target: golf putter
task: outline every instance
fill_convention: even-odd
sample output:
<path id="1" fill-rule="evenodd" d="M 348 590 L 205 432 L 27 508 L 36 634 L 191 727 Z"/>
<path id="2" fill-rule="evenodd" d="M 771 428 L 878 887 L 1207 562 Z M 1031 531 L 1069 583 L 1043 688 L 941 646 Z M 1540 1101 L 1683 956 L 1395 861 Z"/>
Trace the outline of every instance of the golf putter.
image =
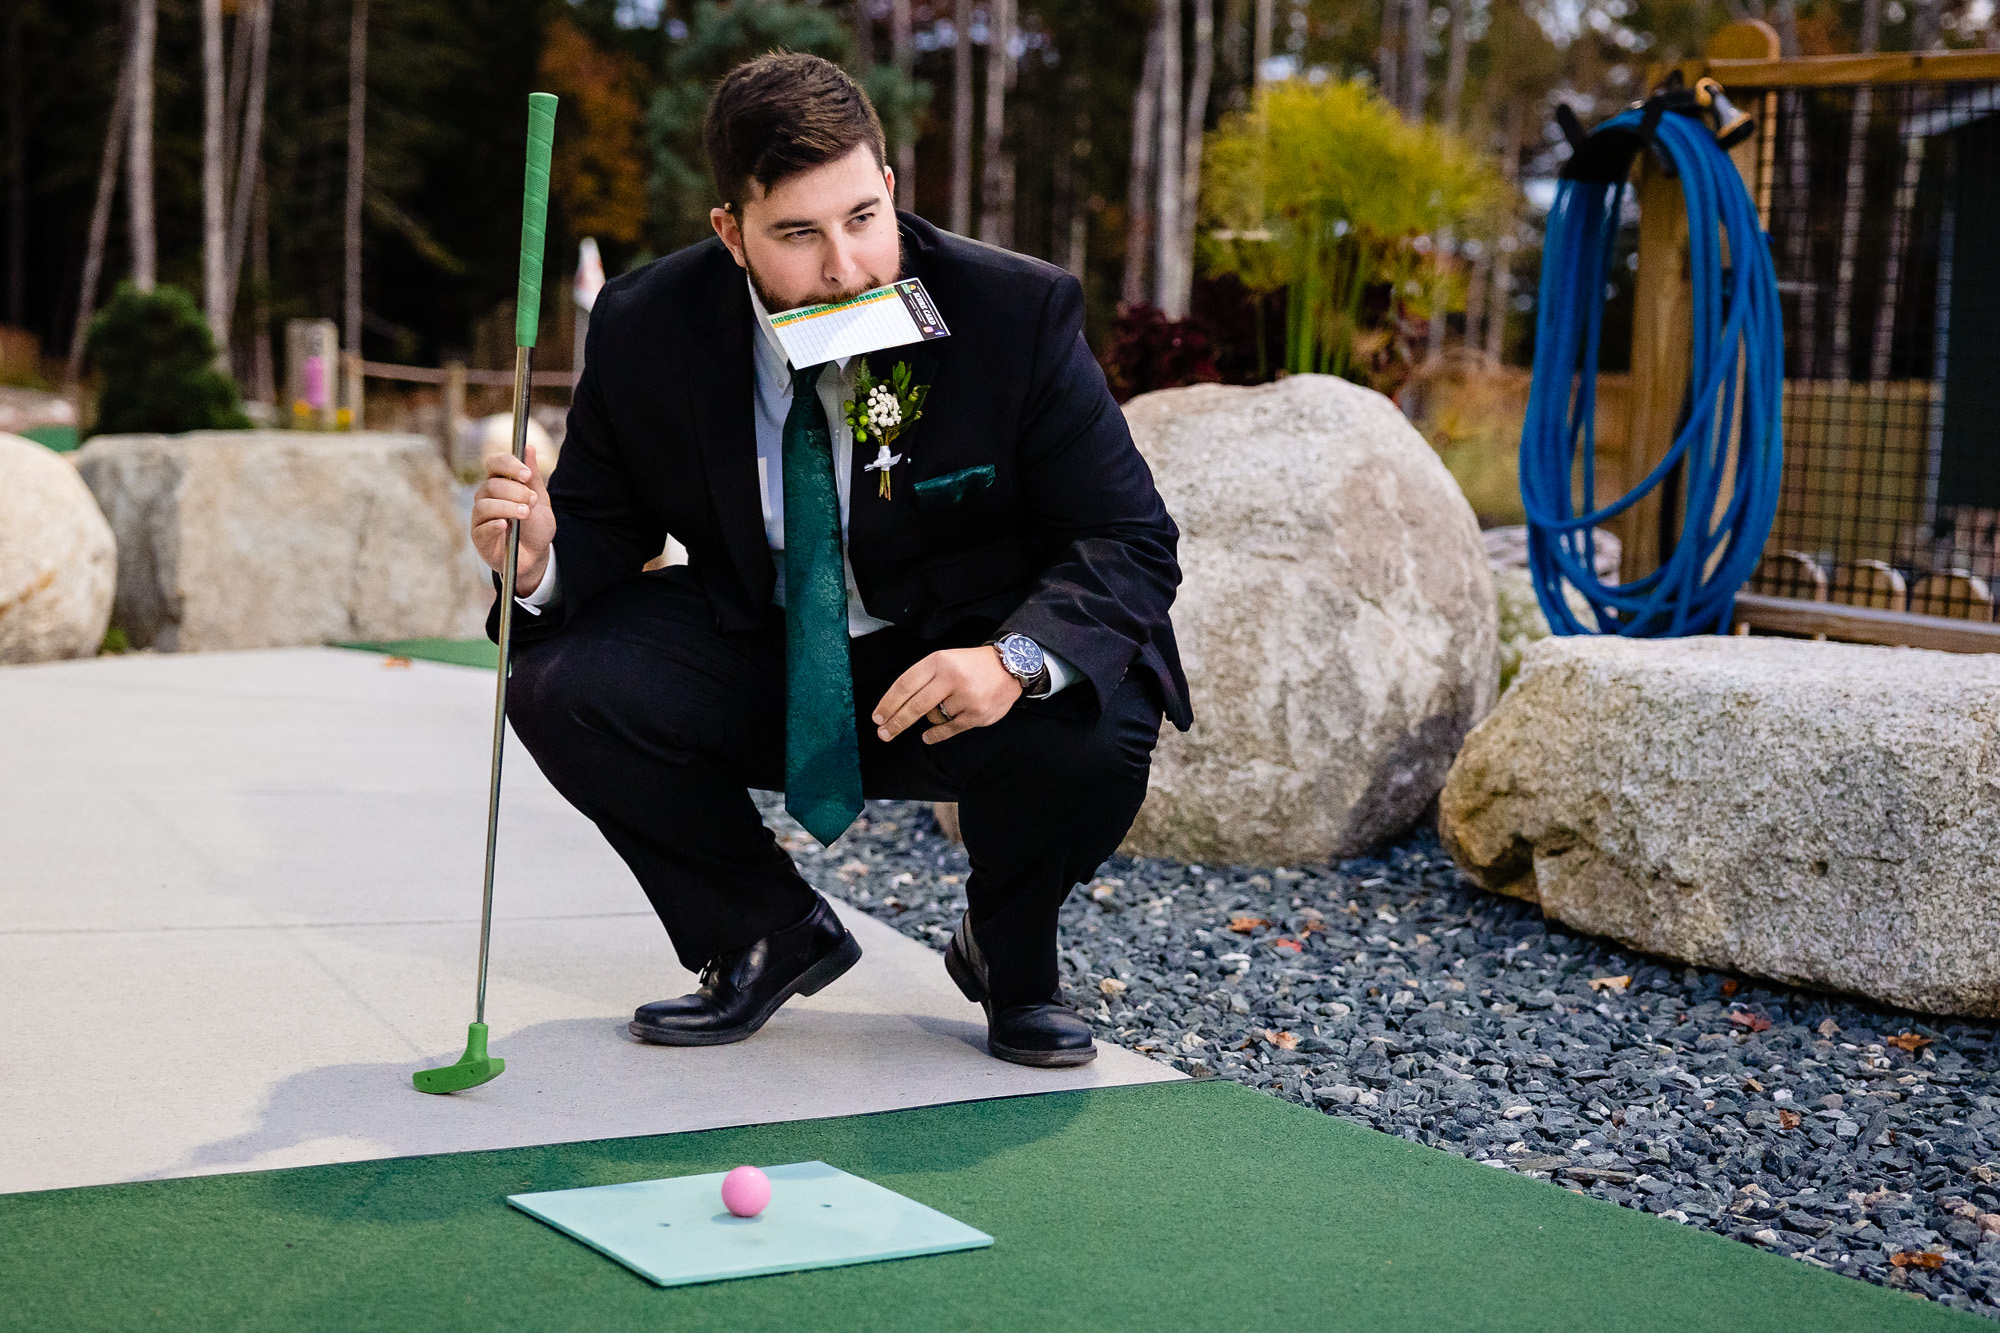
<path id="1" fill-rule="evenodd" d="M 484 1019 L 492 918 L 507 687 L 520 536 L 520 521 L 511 519 L 499 606 L 498 655 L 475 1012 L 462 1057 L 451 1065 L 414 1072 L 413 1084 L 421 1093 L 444 1094 L 472 1089 L 501 1075 L 506 1061 L 487 1052 L 488 1032 Z M 512 452 L 516 460 L 524 460 L 529 411 L 534 346 L 537 337 L 550 164 L 557 97 L 539 92 L 530 95 L 517 305 Z"/>

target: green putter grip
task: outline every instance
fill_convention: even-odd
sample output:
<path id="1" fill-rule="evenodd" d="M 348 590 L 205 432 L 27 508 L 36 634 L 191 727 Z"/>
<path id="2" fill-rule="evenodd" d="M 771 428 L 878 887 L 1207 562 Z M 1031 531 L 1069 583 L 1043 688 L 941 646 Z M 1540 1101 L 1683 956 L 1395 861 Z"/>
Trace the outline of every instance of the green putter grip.
<path id="1" fill-rule="evenodd" d="M 516 347 L 533 348 L 537 339 L 554 125 L 558 98 L 550 93 L 530 93 L 516 324 Z"/>

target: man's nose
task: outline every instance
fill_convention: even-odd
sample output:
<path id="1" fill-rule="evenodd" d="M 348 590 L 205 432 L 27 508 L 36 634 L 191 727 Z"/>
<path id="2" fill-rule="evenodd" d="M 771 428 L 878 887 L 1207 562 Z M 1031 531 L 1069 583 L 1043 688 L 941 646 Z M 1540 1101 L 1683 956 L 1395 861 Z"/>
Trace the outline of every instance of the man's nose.
<path id="1" fill-rule="evenodd" d="M 862 273 L 857 259 L 858 245 L 854 240 L 837 232 L 830 239 L 823 267 L 823 280 L 834 290 L 844 292 L 853 290 Z"/>

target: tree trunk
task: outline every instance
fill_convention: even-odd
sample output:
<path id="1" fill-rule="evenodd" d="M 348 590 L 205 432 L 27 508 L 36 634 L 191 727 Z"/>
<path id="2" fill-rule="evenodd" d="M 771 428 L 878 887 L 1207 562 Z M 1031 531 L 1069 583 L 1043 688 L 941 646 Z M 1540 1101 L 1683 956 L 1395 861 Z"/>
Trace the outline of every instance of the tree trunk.
<path id="1" fill-rule="evenodd" d="M 1402 59 L 1401 31 L 1405 0 L 1382 0 L 1382 25 L 1376 54 L 1378 87 L 1382 98 L 1390 105 L 1400 110 L 1403 104 L 1400 94 L 1400 78 Z"/>
<path id="2" fill-rule="evenodd" d="M 106 132 L 89 231 L 85 262 L 80 282 L 77 315 L 73 326 L 65 382 L 73 387 L 81 378 L 88 328 L 102 271 L 120 159 L 124 150 L 131 118 L 132 68 L 129 49 L 122 67 Z"/>
<path id="3" fill-rule="evenodd" d="M 1185 298 L 1177 296 L 1181 234 L 1180 204 L 1182 189 L 1180 165 L 1183 160 L 1183 109 L 1181 25 L 1182 0 L 1159 0 L 1157 23 L 1160 35 L 1160 63 L 1158 124 L 1159 142 L 1156 174 L 1154 236 L 1155 246 L 1153 303 L 1171 319 L 1184 318 Z"/>
<path id="4" fill-rule="evenodd" d="M 1944 49 L 1941 37 L 1941 0 L 1914 0 L 1911 50 L 1921 52 L 1926 52 Z"/>
<path id="5" fill-rule="evenodd" d="M 913 52 L 911 0 L 893 0 L 890 20 L 892 61 L 901 106 L 897 118 L 899 126 L 903 126 L 895 150 L 896 188 L 896 206 L 907 211 L 914 210 L 916 195 L 916 126 L 909 113 L 913 79 Z"/>
<path id="6" fill-rule="evenodd" d="M 1504 236 L 1497 239 L 1492 260 L 1490 293 L 1487 301 L 1485 355 L 1489 363 L 1500 364 L 1504 351 L 1504 340 L 1512 285 L 1511 252 L 1498 242 L 1512 238 Z M 1506 149 L 1501 165 L 1510 201 L 1516 197 L 1521 154 L 1525 136 L 1525 118 L 1521 99 L 1515 97 L 1508 104 Z"/>
<path id="7" fill-rule="evenodd" d="M 18 3 L 8 24 L 6 47 L 6 89 L 8 133 L 8 170 L 9 182 L 6 323 L 20 327 L 23 316 L 25 269 L 25 137 L 23 104 L 22 35 L 25 15 Z"/>
<path id="8" fill-rule="evenodd" d="M 239 146 L 237 136 L 241 121 L 246 91 L 246 74 L 249 66 L 251 45 L 255 26 L 250 20 L 250 11 L 256 0 L 238 0 L 231 40 L 232 44 L 226 69 L 226 107 L 224 121 L 225 146 L 224 161 L 229 164 L 236 160 Z"/>
<path id="9" fill-rule="evenodd" d="M 1141 75 L 1133 97 L 1131 148 L 1126 203 L 1126 255 L 1120 299 L 1127 305 L 1144 304 L 1147 294 L 1147 262 L 1150 251 L 1153 220 L 1151 199 L 1157 160 L 1158 136 L 1157 132 L 1161 69 L 1160 26 L 1156 21 L 1149 29 Z"/>
<path id="10" fill-rule="evenodd" d="M 865 72 L 873 63 L 874 37 L 874 22 L 871 10 L 870 0 L 854 0 L 852 13 L 855 48 L 855 69 L 857 73 Z"/>
<path id="11" fill-rule="evenodd" d="M 1446 79 L 1440 110 L 1440 121 L 1447 130 L 1459 130 L 1464 86 L 1466 80 L 1469 49 L 1467 26 L 1466 0 L 1449 0 L 1448 12 L 1449 38 Z"/>
<path id="12" fill-rule="evenodd" d="M 1214 23 L 1213 0 L 1194 0 L 1193 63 L 1185 105 L 1182 145 L 1180 208 L 1180 232 L 1177 242 L 1174 306 L 1180 313 L 1175 318 L 1184 318 L 1190 308 L 1193 273 L 1194 237 L 1198 220 L 1204 127 L 1214 62 Z"/>
<path id="13" fill-rule="evenodd" d="M 238 158 L 233 189 L 227 256 L 227 286 L 225 308 L 233 322 L 253 202 L 261 182 L 261 143 L 271 21 L 271 0 L 247 0 L 249 12 L 239 11 L 238 23 L 247 23 L 252 32 L 248 55 L 247 90 L 242 105 L 242 128 L 238 140 Z"/>
<path id="14" fill-rule="evenodd" d="M 1485 313 L 1493 250 L 1488 245 L 1472 267 L 1467 286 L 1465 317 L 1465 347 L 1470 348 L 1483 348 L 1484 339 L 1481 323 Z"/>
<path id="15" fill-rule="evenodd" d="M 1261 87 L 1265 79 L 1265 67 L 1272 56 L 1273 31 L 1275 22 L 1274 9 L 1274 0 L 1255 0 L 1255 11 L 1252 46 L 1252 88 Z"/>
<path id="16" fill-rule="evenodd" d="M 1400 85 L 1406 116 L 1412 120 L 1421 120 L 1424 115 L 1428 91 L 1425 47 L 1428 35 L 1429 0 L 1407 0 L 1403 21 L 1404 65 Z"/>
<path id="17" fill-rule="evenodd" d="M 253 186 L 255 207 L 251 240 L 253 291 L 252 367 L 250 381 L 252 397 L 261 402 L 276 403 L 278 395 L 271 335 L 269 217 L 267 186 L 260 176 Z"/>
<path id="18" fill-rule="evenodd" d="M 157 283 L 157 237 L 155 220 L 153 154 L 154 92 L 153 68 L 157 41 L 157 0 L 134 0 L 130 58 L 132 71 L 131 126 L 128 138 L 128 211 L 134 285 L 142 292 L 151 292 Z"/>
<path id="19" fill-rule="evenodd" d="M 1004 143 L 1006 95 L 1013 82 L 1014 66 L 1011 46 L 1015 33 L 1014 0 L 990 0 L 984 116 L 984 131 L 979 240 L 1010 249 L 1013 243 L 1014 162 Z"/>
<path id="20" fill-rule="evenodd" d="M 218 363 L 227 366 L 230 328 L 226 306 L 226 173 L 224 119 L 226 96 L 223 57 L 223 22 L 220 0 L 201 0 L 200 16 L 203 72 L 202 257 L 204 311 L 215 344 Z"/>
<path id="21" fill-rule="evenodd" d="M 1843 382 L 1851 377 L 1850 359 L 1852 308 L 1864 197 L 1866 145 L 1872 114 L 1872 87 L 1863 84 L 1853 89 L 1844 188 L 1842 221 L 1831 334 L 1832 377 Z M 1863 0 L 1860 30 L 1861 54 L 1873 53 L 1879 45 L 1881 0 Z"/>
<path id="22" fill-rule="evenodd" d="M 1219 58 L 1224 90 L 1224 105 L 1232 110 L 1242 105 L 1251 80 L 1248 68 L 1248 0 L 1224 0 L 1220 24 Z"/>
<path id="23" fill-rule="evenodd" d="M 1772 21 L 1780 40 L 1780 54 L 1782 58 L 1795 58 L 1799 53 L 1799 41 L 1796 17 L 1796 0 L 1778 0 L 1772 9 Z"/>
<path id="24" fill-rule="evenodd" d="M 973 11 L 972 0 L 955 0 L 953 14 L 954 27 L 951 180 L 949 214 L 949 230 L 961 235 L 970 235 L 972 226 L 971 198 L 973 105 L 973 47 L 970 34 Z"/>
<path id="25" fill-rule="evenodd" d="M 363 312 L 362 291 L 362 211 L 365 165 L 365 115 L 368 0 L 353 0 L 350 40 L 349 92 L 345 224 L 344 349 L 354 357 L 360 356 Z"/>

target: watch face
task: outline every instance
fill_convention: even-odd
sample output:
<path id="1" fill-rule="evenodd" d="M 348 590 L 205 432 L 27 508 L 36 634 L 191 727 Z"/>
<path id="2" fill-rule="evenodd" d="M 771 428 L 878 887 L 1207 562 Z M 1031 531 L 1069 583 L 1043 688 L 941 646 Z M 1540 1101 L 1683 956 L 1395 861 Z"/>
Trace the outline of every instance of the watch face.
<path id="1" fill-rule="evenodd" d="M 998 646 L 1008 670 L 1019 678 L 1032 678 L 1042 671 L 1045 663 L 1043 652 L 1035 642 L 1023 635 L 1015 634 L 1002 639 Z"/>

